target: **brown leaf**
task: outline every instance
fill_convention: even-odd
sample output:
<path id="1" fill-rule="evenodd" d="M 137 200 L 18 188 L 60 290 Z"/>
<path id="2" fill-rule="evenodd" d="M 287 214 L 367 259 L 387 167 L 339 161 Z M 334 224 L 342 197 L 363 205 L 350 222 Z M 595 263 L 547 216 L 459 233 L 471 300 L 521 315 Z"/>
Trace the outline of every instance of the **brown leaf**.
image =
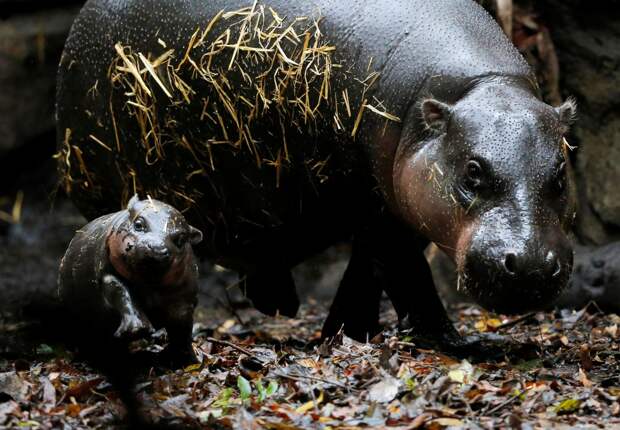
<path id="1" fill-rule="evenodd" d="M 588 378 L 586 374 L 583 369 L 580 368 L 578 374 L 578 379 L 582 385 L 586 388 L 590 388 L 592 387 L 592 383 Z"/>
<path id="2" fill-rule="evenodd" d="M 593 364 L 590 352 L 590 346 L 587 344 L 582 344 L 580 347 L 579 355 L 581 367 L 582 368 L 586 371 L 592 370 Z"/>
<path id="3" fill-rule="evenodd" d="M 98 377 L 86 381 L 80 382 L 72 382 L 69 387 L 65 392 L 65 396 L 69 397 L 73 397 L 79 399 L 88 395 L 91 394 L 92 390 L 102 382 L 104 378 Z"/>
<path id="4" fill-rule="evenodd" d="M 81 406 L 79 404 L 75 403 L 71 403 L 66 406 L 65 410 L 66 414 L 70 416 L 71 417 L 75 417 L 79 416 L 81 410 Z"/>
<path id="5" fill-rule="evenodd" d="M 432 414 L 428 413 L 422 413 L 422 414 L 418 416 L 411 422 L 407 428 L 413 430 L 421 427 L 428 421 L 432 418 Z"/>
<path id="6" fill-rule="evenodd" d="M 607 333 L 611 338 L 616 339 L 618 334 L 618 326 L 617 324 L 613 324 L 613 325 L 605 327 L 605 333 Z"/>

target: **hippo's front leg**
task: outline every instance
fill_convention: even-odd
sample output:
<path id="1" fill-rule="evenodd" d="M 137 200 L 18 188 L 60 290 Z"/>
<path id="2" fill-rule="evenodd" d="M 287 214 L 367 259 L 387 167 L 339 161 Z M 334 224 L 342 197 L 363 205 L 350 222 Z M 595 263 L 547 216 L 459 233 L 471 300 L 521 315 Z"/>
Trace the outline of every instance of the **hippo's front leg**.
<path id="1" fill-rule="evenodd" d="M 103 297 L 105 304 L 119 314 L 121 321 L 119 326 L 113 336 L 119 338 L 135 338 L 145 333 L 149 333 L 153 332 L 153 326 L 143 312 L 137 308 L 133 302 L 128 290 L 122 281 L 112 274 L 103 275 L 101 282 Z"/>
<path id="2" fill-rule="evenodd" d="M 435 289 L 430 270 L 423 254 L 425 243 L 413 234 L 410 229 L 392 216 L 382 215 L 366 228 L 355 234 L 352 249 L 352 256 L 331 308 L 329 315 L 323 328 L 323 337 L 334 336 L 343 325 L 346 334 L 358 340 L 363 341 L 378 331 L 379 304 L 382 290 L 385 290 L 394 305 L 401 323 L 412 330 L 412 334 L 419 339 L 430 340 L 436 343 L 453 345 L 459 343 L 461 339 L 448 317 Z"/>
<path id="3" fill-rule="evenodd" d="M 375 240 L 372 245 L 375 252 L 374 262 L 376 271 L 388 296 L 393 304 L 397 313 L 401 327 L 411 330 L 412 336 L 420 341 L 438 345 L 448 350 L 461 347 L 465 341 L 457 332 L 448 316 L 436 290 L 429 265 L 423 253 L 426 243 L 421 242 L 410 229 L 396 220 L 389 220 L 380 224 L 375 232 Z"/>
<path id="4" fill-rule="evenodd" d="M 187 297 L 184 301 L 182 297 L 178 302 L 168 304 L 166 309 L 163 323 L 167 333 L 168 339 L 167 355 L 173 366 L 182 366 L 199 362 L 195 354 L 192 344 L 193 315 L 196 304 L 195 295 Z"/>
<path id="5" fill-rule="evenodd" d="M 365 326 L 376 320 L 378 312 L 374 311 L 373 302 L 379 302 L 381 289 L 386 291 L 396 310 L 401 324 L 410 329 L 417 339 L 429 341 L 450 349 L 464 342 L 449 319 L 436 291 L 429 266 L 423 253 L 427 241 L 420 238 L 406 225 L 391 215 L 383 214 L 366 229 L 358 235 L 358 239 L 354 243 L 352 263 L 356 256 L 365 256 L 357 271 L 358 281 L 356 285 L 355 298 L 352 303 L 362 302 L 367 303 L 361 308 L 365 310 L 373 309 L 372 314 L 361 315 L 360 318 L 367 318 Z M 350 266 L 347 272 L 354 268 Z"/>
<path id="6" fill-rule="evenodd" d="M 434 285 L 430 268 L 423 253 L 426 243 L 422 242 L 409 227 L 402 224 L 399 220 L 386 216 L 376 224 L 371 236 L 374 240 L 368 242 L 374 254 L 373 262 L 377 276 L 394 306 L 398 315 L 401 327 L 411 330 L 411 334 L 418 343 L 425 346 L 436 347 L 459 356 L 502 356 L 510 350 L 520 349 L 527 353 L 529 345 L 511 344 L 500 336 L 477 337 L 473 336 L 465 338 L 458 333 L 448 317 Z"/>

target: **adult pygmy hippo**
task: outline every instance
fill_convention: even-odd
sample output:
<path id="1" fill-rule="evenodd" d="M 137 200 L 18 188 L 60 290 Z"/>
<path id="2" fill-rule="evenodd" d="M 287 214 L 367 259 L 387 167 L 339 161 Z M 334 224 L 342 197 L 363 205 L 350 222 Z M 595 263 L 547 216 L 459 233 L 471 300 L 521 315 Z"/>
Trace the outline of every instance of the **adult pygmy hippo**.
<path id="1" fill-rule="evenodd" d="M 385 289 L 401 318 L 419 334 L 458 344 L 459 338 L 438 299 L 422 249 L 432 240 L 457 262 L 461 286 L 485 306 L 503 312 L 518 312 L 544 305 L 563 289 L 571 270 L 572 250 L 564 232 L 574 216 L 564 137 L 576 110 L 572 101 L 555 108 L 543 103 L 532 71 L 494 21 L 480 6 L 469 0 L 291 1 L 89 0 L 75 22 L 60 65 L 57 106 L 61 173 L 64 187 L 85 214 L 94 216 L 112 208 L 134 189 L 171 198 L 210 239 L 197 251 L 245 275 L 247 292 L 261 310 L 294 315 L 298 306 L 290 269 L 310 255 L 341 240 L 353 239 L 352 257 L 322 333 L 331 336 L 344 325 L 345 333 L 363 339 L 377 329 L 380 293 Z"/>
<path id="2" fill-rule="evenodd" d="M 128 340 L 152 332 L 154 327 L 166 327 L 170 351 L 176 359 L 196 361 L 191 342 L 194 309 L 197 301 L 197 267 L 191 246 L 202 241 L 202 233 L 188 224 L 183 216 L 175 208 L 156 200 L 140 200 L 136 194 L 129 202 L 126 210 L 102 216 L 79 230 L 71 242 L 61 263 L 58 281 L 58 294 L 69 311 L 77 316 L 79 321 L 89 323 L 116 337 Z"/>

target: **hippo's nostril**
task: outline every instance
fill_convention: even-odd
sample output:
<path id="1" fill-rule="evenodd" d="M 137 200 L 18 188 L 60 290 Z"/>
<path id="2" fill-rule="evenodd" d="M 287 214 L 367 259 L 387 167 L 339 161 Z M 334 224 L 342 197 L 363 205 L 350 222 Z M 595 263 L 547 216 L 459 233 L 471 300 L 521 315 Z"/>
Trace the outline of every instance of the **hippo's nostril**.
<path id="1" fill-rule="evenodd" d="M 504 267 L 507 272 L 511 275 L 515 275 L 516 273 L 517 267 L 517 259 L 516 255 L 512 253 L 508 253 L 505 257 L 504 262 Z"/>
<path id="2" fill-rule="evenodd" d="M 165 246 L 159 246 L 157 247 L 151 247 L 151 251 L 152 251 L 154 257 L 158 259 L 166 259 L 170 256 L 170 252 L 168 248 Z"/>

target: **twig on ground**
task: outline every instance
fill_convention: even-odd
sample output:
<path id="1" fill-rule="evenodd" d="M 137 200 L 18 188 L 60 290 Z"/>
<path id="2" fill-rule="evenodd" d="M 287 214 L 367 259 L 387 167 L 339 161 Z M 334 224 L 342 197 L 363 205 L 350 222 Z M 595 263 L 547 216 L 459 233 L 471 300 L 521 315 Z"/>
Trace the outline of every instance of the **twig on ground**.
<path id="1" fill-rule="evenodd" d="M 207 341 L 218 344 L 228 346 L 236 350 L 254 358 L 259 361 L 261 361 L 259 357 L 257 355 L 250 351 L 231 342 L 222 340 L 219 340 L 212 337 L 207 337 Z"/>
<path id="2" fill-rule="evenodd" d="M 352 391 L 360 391 L 354 388 L 349 387 L 341 383 L 307 375 L 295 374 L 287 374 L 279 372 L 274 372 L 275 376 L 281 377 L 298 381 L 305 379 L 317 382 L 320 382 L 332 385 Z"/>

